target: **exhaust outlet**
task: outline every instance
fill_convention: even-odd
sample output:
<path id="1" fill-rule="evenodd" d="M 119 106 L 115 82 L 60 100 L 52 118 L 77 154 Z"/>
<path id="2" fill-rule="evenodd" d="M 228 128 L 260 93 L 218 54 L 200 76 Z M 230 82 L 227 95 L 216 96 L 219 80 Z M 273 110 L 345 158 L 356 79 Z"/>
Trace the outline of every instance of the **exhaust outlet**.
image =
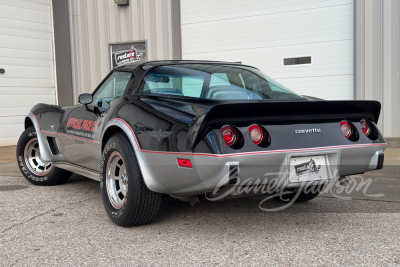
<path id="1" fill-rule="evenodd" d="M 339 178 L 339 182 L 341 186 L 347 186 L 349 183 L 349 181 L 347 177 L 344 176 Z"/>

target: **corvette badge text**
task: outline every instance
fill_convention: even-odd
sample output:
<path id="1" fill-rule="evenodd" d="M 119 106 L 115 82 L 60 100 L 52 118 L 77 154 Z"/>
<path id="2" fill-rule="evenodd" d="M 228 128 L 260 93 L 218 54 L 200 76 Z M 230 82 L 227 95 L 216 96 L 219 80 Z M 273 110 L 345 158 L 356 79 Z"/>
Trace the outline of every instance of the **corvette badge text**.
<path id="1" fill-rule="evenodd" d="M 313 128 L 311 129 L 301 129 L 295 130 L 295 133 L 298 134 L 315 133 L 321 133 L 321 129 L 317 128 Z"/>

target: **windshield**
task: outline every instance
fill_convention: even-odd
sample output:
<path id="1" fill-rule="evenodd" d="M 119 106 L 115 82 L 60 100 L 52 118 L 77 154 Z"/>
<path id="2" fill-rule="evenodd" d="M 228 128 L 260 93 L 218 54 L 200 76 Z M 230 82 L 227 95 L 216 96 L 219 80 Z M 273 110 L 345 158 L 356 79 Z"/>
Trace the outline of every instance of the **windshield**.
<path id="1" fill-rule="evenodd" d="M 142 93 L 160 94 L 207 99 L 229 100 L 246 99 L 297 99 L 302 97 L 267 76 L 261 72 L 250 67 L 226 65 L 187 64 L 175 65 L 161 66 L 153 69 L 145 76 L 138 91 Z"/>

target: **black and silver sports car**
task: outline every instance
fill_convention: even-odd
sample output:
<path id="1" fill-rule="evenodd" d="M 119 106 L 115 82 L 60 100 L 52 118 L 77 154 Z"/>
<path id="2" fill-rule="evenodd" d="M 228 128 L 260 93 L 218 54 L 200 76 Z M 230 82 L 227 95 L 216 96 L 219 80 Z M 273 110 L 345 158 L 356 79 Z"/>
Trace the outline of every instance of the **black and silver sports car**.
<path id="1" fill-rule="evenodd" d="M 119 66 L 109 73 L 92 94 L 79 95 L 79 105 L 68 107 L 43 104 L 35 105 L 25 119 L 25 131 L 18 141 L 17 154 L 19 168 L 28 181 L 37 185 L 53 185 L 65 182 L 74 172 L 100 181 L 104 206 L 112 221 L 121 226 L 139 225 L 148 223 L 155 218 L 161 205 L 162 197 L 168 195 L 186 201 L 195 202 L 205 196 L 220 196 L 234 186 L 242 186 L 241 181 L 252 179 L 255 184 L 273 181 L 276 189 L 288 193 L 282 201 L 292 201 L 296 193 L 296 202 L 310 200 L 318 195 L 318 190 L 297 192 L 300 186 L 322 185 L 342 179 L 346 176 L 382 168 L 386 144 L 376 125 L 381 107 L 378 101 L 329 101 L 298 95 L 251 66 L 222 62 L 196 61 L 155 61 Z M 239 196 L 233 193 L 227 197 Z"/>

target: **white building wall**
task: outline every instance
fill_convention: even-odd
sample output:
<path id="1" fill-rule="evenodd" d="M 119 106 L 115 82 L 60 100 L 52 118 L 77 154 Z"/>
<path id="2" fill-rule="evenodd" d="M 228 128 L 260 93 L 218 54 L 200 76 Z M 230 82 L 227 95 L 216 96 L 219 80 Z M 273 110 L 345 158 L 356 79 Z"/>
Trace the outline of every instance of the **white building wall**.
<path id="1" fill-rule="evenodd" d="M 193 0 L 181 2 L 182 44 L 182 59 L 200 59 L 230 61 L 242 60 L 246 64 L 257 67 L 268 75 L 297 92 L 301 94 L 319 97 L 326 99 L 354 99 L 354 93 L 354 58 L 353 54 L 354 48 L 354 0 L 252 0 L 248 1 L 236 0 Z M 313 64 L 306 66 L 284 67 L 282 62 L 284 57 L 299 56 L 312 55 Z"/>
<path id="2" fill-rule="evenodd" d="M 15 145 L 20 135 L 24 129 L 23 122 L 31 107 L 37 103 L 42 103 L 55 104 L 55 84 L 54 80 L 52 31 L 51 8 L 49 0 L 15 0 L 11 1 L 7 0 L 0 0 L 0 68 L 5 69 L 5 74 L 0 74 L 0 146 Z"/>

